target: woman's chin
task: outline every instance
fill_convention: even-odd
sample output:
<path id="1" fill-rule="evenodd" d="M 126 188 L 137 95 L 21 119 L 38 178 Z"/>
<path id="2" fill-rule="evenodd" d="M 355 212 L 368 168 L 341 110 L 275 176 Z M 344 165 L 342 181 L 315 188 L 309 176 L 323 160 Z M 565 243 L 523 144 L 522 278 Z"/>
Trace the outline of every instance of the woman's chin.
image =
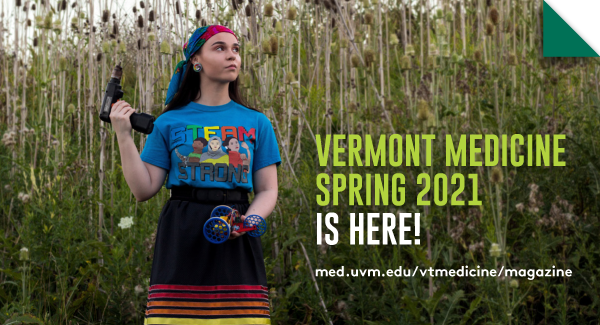
<path id="1" fill-rule="evenodd" d="M 232 71 L 225 73 L 225 74 L 222 79 L 227 82 L 231 82 L 235 81 L 238 77 L 238 75 L 237 71 Z"/>

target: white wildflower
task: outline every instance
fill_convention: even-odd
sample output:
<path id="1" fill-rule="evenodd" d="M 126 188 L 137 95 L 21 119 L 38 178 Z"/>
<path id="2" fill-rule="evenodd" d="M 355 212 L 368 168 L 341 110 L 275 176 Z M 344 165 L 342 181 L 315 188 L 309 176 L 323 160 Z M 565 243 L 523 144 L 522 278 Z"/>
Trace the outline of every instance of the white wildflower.
<path id="1" fill-rule="evenodd" d="M 144 293 L 144 291 L 143 287 L 139 284 L 135 286 L 134 290 L 137 295 Z"/>
<path id="2" fill-rule="evenodd" d="M 120 219 L 120 223 L 117 225 L 122 229 L 127 229 L 131 227 L 134 224 L 132 216 L 128 217 L 124 217 Z"/>
<path id="3" fill-rule="evenodd" d="M 22 260 L 29 260 L 29 252 L 28 248 L 24 247 L 20 250 L 20 255 L 19 259 Z"/>
<path id="4" fill-rule="evenodd" d="M 2 140 L 2 142 L 4 145 L 9 147 L 17 143 L 15 138 L 17 133 L 14 131 L 8 131 L 3 135 Z"/>
<path id="5" fill-rule="evenodd" d="M 22 201 L 23 203 L 27 203 L 29 201 L 30 197 L 29 195 L 22 192 L 19 192 L 18 197 L 18 199 Z"/>
<path id="6" fill-rule="evenodd" d="M 493 243 L 491 248 L 490 251 L 490 255 L 493 257 L 500 257 L 502 251 L 498 243 Z"/>
<path id="7" fill-rule="evenodd" d="M 517 211 L 521 212 L 522 213 L 524 209 L 524 204 L 522 203 L 518 203 L 516 206 Z"/>

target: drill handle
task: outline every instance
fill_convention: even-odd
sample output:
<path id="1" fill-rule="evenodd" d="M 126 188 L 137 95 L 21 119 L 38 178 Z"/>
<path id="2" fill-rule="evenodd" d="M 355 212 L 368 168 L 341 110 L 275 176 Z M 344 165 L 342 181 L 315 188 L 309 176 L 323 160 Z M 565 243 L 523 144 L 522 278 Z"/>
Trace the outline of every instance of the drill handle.
<path id="1" fill-rule="evenodd" d="M 130 121 L 133 129 L 137 131 L 145 134 L 149 134 L 152 132 L 154 125 L 155 117 L 149 114 L 145 113 L 133 113 L 130 117 Z"/>

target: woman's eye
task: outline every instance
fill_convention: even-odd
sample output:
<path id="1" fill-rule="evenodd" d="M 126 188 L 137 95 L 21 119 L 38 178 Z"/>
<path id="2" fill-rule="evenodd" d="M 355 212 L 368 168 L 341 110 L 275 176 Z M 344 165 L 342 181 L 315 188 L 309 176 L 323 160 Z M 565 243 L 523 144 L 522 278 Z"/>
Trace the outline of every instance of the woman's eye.
<path id="1" fill-rule="evenodd" d="M 215 49 L 219 50 L 217 49 L 224 49 L 222 48 L 224 47 L 220 46 Z M 239 48 L 235 48 L 233 49 L 237 51 L 235 52 L 239 52 Z"/>

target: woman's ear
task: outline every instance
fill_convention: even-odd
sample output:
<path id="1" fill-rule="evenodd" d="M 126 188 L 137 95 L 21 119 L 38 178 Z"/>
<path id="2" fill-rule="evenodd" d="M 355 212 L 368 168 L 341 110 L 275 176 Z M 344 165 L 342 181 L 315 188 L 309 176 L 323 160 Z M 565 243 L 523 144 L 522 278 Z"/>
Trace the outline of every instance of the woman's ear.
<path id="1" fill-rule="evenodd" d="M 191 60 L 192 64 L 199 63 L 200 61 L 199 55 L 197 51 L 192 57 Z"/>

